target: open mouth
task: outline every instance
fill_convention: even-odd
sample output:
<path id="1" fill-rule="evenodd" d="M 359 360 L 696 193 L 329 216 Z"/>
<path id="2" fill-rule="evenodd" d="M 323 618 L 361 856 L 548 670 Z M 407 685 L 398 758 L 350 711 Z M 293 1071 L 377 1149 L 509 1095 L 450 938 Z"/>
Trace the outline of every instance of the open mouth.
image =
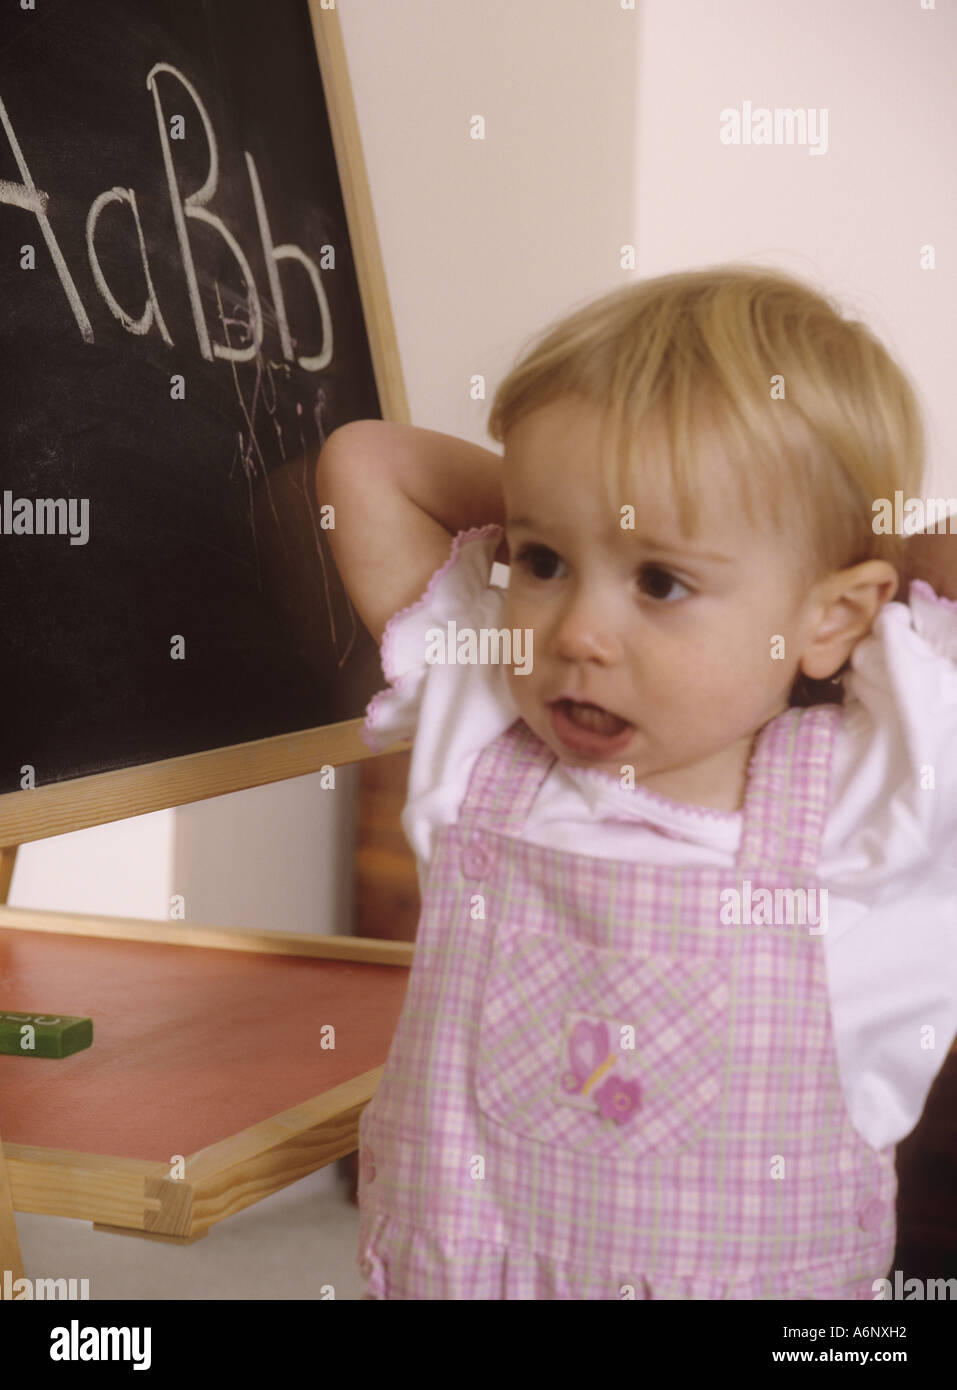
<path id="1" fill-rule="evenodd" d="M 554 702 L 548 706 L 553 729 L 562 742 L 573 751 L 586 755 L 613 752 L 628 741 L 634 727 L 631 723 L 596 705 L 563 699 Z"/>
<path id="2" fill-rule="evenodd" d="M 612 735 L 620 732 L 628 725 L 626 721 L 596 705 L 586 703 L 580 704 L 567 699 L 555 702 L 570 720 L 579 727 L 599 734 Z"/>

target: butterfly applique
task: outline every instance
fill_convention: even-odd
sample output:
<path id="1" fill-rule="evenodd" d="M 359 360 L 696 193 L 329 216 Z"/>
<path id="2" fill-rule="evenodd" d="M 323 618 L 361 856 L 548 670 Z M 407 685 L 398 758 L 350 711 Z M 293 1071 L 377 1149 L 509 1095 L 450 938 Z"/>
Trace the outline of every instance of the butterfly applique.
<path id="1" fill-rule="evenodd" d="M 610 1046 L 608 1025 L 603 1022 L 592 1023 L 581 1018 L 568 1033 L 566 1067 L 560 1077 L 561 1089 L 566 1095 L 587 1098 L 594 1101 L 602 1117 L 623 1124 L 641 1107 L 641 1090 L 638 1081 L 616 1073 L 609 1074 L 620 1058 Z"/>

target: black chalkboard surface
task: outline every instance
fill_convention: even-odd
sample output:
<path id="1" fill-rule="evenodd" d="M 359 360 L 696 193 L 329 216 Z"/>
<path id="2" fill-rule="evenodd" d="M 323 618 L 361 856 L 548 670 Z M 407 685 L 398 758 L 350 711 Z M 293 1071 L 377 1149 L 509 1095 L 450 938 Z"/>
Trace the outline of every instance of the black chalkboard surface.
<path id="1" fill-rule="evenodd" d="M 5 3 L 0 21 L 0 704 L 0 793 L 18 789 L 23 765 L 35 768 L 37 786 L 355 718 L 382 683 L 376 648 L 351 607 L 336 571 L 313 489 L 314 458 L 325 436 L 348 420 L 382 415 L 307 0 L 40 0 L 33 11 Z"/>

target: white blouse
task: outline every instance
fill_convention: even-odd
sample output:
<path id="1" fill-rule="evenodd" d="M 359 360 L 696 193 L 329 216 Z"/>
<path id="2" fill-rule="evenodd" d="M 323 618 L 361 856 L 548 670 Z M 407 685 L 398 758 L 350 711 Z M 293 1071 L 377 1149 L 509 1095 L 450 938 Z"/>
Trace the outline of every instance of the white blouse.
<path id="1" fill-rule="evenodd" d="M 827 815 L 818 870 L 821 887 L 828 889 L 826 931 L 822 934 L 833 1026 L 844 1094 L 854 1126 L 875 1149 L 899 1142 L 917 1125 L 929 1089 L 957 1034 L 957 607 L 919 580 L 910 586 L 908 602 L 889 602 L 854 651 L 844 682 L 844 713 L 835 737 Z M 381 661 L 388 686 L 368 704 L 361 737 L 374 752 L 414 737 L 402 826 L 417 858 L 420 889 L 424 892 L 437 829 L 456 820 L 476 758 L 518 715 L 503 664 L 427 664 L 426 630 L 453 623 L 474 629 L 503 627 L 508 568 L 493 562 L 503 528 L 488 526 L 458 533 L 447 561 L 436 571 L 419 601 L 391 617 L 382 636 Z M 681 804 L 644 789 L 623 787 L 615 774 L 556 760 L 525 821 L 524 837 L 537 844 L 596 857 L 675 865 L 717 865 L 733 869 L 743 815 Z"/>

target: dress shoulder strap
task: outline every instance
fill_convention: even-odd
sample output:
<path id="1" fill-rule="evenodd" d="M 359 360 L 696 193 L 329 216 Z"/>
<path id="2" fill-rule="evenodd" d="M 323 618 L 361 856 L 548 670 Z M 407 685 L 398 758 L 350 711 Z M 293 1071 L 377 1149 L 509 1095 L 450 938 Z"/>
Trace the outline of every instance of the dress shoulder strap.
<path id="1" fill-rule="evenodd" d="M 828 805 L 832 744 L 843 711 L 837 704 L 824 704 L 807 708 L 791 708 L 767 723 L 758 733 L 748 770 L 741 837 L 735 869 L 801 872 L 816 872 Z"/>

